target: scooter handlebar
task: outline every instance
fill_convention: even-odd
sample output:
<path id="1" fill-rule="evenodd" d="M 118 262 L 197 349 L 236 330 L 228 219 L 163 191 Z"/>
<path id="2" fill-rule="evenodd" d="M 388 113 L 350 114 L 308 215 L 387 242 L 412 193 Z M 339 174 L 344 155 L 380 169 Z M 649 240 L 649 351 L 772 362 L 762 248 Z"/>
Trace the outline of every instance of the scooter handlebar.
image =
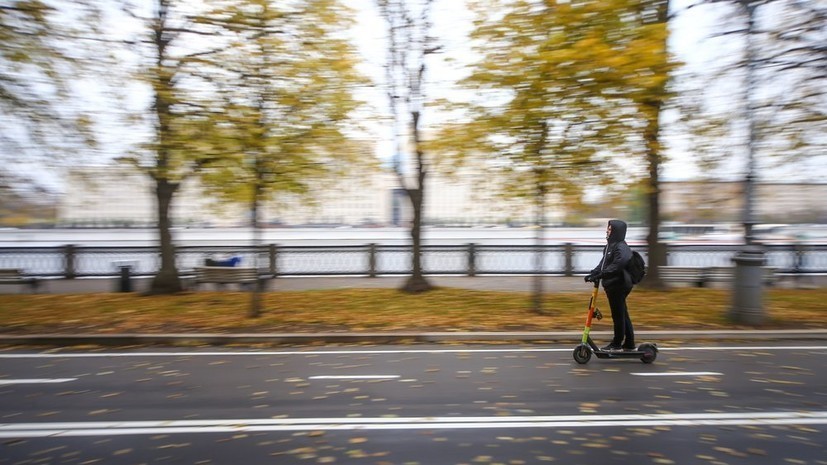
<path id="1" fill-rule="evenodd" d="M 590 275 L 587 275 L 585 278 L 585 281 L 593 283 L 595 288 L 599 288 L 600 278 L 596 278 L 590 279 Z"/>

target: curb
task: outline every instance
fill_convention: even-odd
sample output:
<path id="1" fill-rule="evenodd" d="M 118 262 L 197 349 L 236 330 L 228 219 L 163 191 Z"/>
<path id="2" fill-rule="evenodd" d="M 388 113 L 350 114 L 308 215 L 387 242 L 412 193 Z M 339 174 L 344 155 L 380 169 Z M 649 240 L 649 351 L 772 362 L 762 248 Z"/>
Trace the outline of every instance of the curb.
<path id="1" fill-rule="evenodd" d="M 409 332 L 375 333 L 286 333 L 264 334 L 227 334 L 205 333 L 183 334 L 61 334 L 0 335 L 0 345 L 25 345 L 58 346 L 95 345 L 104 346 L 155 345 L 221 345 L 244 344 L 295 345 L 327 343 L 332 344 L 403 344 L 426 343 L 456 343 L 557 342 L 576 343 L 582 338 L 582 332 L 567 331 L 563 332 L 437 332 L 427 333 Z M 695 331 L 684 330 L 666 331 L 637 331 L 638 340 L 687 340 L 696 341 L 703 340 L 734 341 L 827 340 L 827 330 L 717 330 Z M 595 331 L 591 333 L 598 341 L 612 336 L 610 331 Z"/>

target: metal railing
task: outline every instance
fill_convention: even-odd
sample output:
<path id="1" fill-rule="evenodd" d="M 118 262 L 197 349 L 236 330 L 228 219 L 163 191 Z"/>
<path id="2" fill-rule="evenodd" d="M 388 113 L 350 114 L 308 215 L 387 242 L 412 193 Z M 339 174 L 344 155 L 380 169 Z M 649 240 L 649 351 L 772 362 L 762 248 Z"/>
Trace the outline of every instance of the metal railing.
<path id="1" fill-rule="evenodd" d="M 366 244 L 358 246 L 288 246 L 266 245 L 256 249 L 251 246 L 183 246 L 177 248 L 176 262 L 180 273 L 185 276 L 193 273 L 194 267 L 203 265 L 207 258 L 226 256 L 241 256 L 243 266 L 257 266 L 264 273 L 276 276 L 324 276 L 341 275 L 360 276 L 405 275 L 410 273 L 411 251 L 410 246 Z M 464 245 L 423 245 L 423 271 L 429 275 L 536 275 L 536 253 L 542 254 L 540 274 L 570 276 L 587 273 L 599 262 L 603 248 L 598 245 Z M 160 265 L 158 247 L 86 247 L 67 245 L 59 247 L 20 247 L 0 248 L 0 268 L 22 269 L 27 275 L 60 278 L 99 277 L 118 276 L 122 267 L 128 266 L 132 275 L 139 276 L 155 275 Z M 765 247 L 767 264 L 781 273 L 827 274 L 827 245 L 769 245 Z M 672 245 L 668 247 L 667 264 L 673 266 L 730 266 L 740 246 L 711 245 Z M 634 247 L 646 257 L 646 247 Z"/>

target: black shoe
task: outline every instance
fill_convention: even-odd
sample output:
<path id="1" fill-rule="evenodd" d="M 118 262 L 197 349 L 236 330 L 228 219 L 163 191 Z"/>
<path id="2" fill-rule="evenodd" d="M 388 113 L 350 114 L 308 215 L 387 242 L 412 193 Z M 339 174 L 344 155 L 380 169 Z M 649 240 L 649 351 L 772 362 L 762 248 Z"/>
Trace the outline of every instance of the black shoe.
<path id="1" fill-rule="evenodd" d="M 624 343 L 621 348 L 625 351 L 633 351 L 637 350 L 636 346 L 633 344 L 628 344 Z"/>
<path id="2" fill-rule="evenodd" d="M 610 344 L 602 348 L 603 351 L 618 351 L 622 350 L 622 347 L 618 344 Z"/>

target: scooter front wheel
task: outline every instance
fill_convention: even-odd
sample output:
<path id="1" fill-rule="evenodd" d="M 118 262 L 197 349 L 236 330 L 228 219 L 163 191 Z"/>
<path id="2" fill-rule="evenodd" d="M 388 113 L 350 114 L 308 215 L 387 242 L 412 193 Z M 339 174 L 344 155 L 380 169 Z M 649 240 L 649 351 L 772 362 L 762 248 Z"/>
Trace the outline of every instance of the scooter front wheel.
<path id="1" fill-rule="evenodd" d="M 588 363 L 592 355 L 591 348 L 586 344 L 581 344 L 574 348 L 573 357 L 575 361 L 579 364 L 584 364 Z"/>
<path id="2" fill-rule="evenodd" d="M 656 346 L 648 343 L 644 343 L 639 346 L 638 351 L 644 353 L 641 357 L 641 361 L 646 364 L 653 363 L 656 359 L 658 350 Z"/>

